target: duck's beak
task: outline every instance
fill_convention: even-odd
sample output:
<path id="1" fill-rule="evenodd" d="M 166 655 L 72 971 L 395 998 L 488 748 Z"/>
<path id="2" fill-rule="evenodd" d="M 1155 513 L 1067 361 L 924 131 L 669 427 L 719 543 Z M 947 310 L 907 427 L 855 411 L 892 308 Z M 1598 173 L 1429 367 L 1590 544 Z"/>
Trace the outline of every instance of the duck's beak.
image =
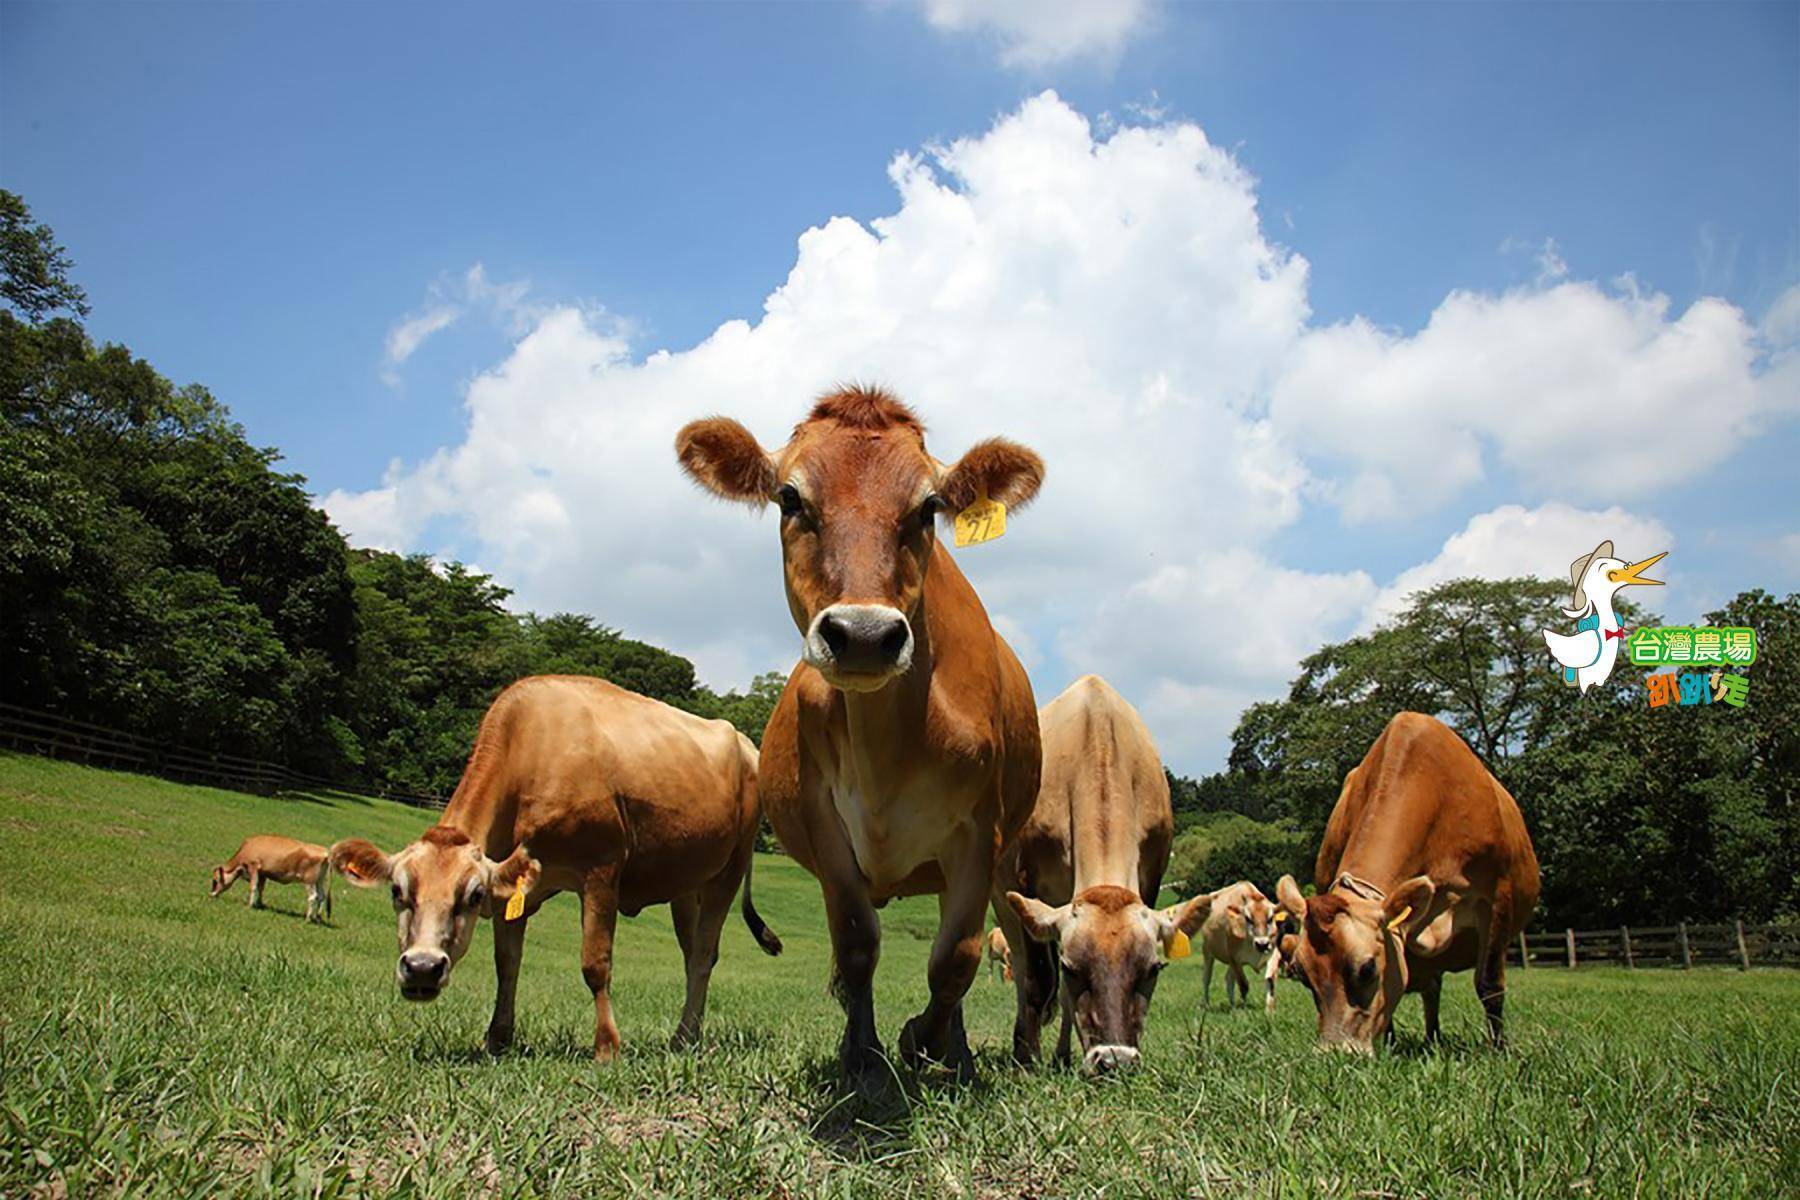
<path id="1" fill-rule="evenodd" d="M 1609 580 L 1620 586 L 1635 585 L 1663 585 L 1664 581 L 1640 577 L 1640 572 L 1649 568 L 1666 556 L 1667 552 L 1662 552 L 1656 555 L 1621 569 L 1608 572 Z"/>

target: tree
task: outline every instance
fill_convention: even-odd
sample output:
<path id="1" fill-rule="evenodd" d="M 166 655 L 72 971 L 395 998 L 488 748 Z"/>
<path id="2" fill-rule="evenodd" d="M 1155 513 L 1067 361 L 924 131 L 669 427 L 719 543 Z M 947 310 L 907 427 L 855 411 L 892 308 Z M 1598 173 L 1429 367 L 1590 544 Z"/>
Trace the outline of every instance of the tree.
<path id="1" fill-rule="evenodd" d="M 61 309 L 85 318 L 89 311 L 84 292 L 67 278 L 73 266 L 47 226 L 33 223 L 29 209 L 20 196 L 0 188 L 0 298 L 32 324 Z"/>

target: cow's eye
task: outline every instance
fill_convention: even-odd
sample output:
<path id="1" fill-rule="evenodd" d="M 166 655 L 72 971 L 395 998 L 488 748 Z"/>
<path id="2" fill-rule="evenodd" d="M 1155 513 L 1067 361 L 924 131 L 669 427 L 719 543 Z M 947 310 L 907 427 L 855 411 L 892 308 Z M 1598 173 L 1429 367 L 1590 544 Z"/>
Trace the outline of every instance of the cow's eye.
<path id="1" fill-rule="evenodd" d="M 1365 989 L 1372 985 L 1375 980 L 1377 969 L 1376 964 L 1372 958 L 1362 962 L 1356 970 L 1355 978 L 1357 985 L 1360 989 Z"/>
<path id="2" fill-rule="evenodd" d="M 393 902 L 397 908 L 406 907 L 406 900 L 405 895 L 401 887 L 397 883 L 391 889 L 392 892 Z"/>
<path id="3" fill-rule="evenodd" d="M 474 908 L 480 907 L 485 898 L 485 889 L 478 884 L 471 888 L 468 894 L 468 903 L 469 907 Z"/>
<path id="4" fill-rule="evenodd" d="M 944 502 L 940 496 L 933 494 L 926 497 L 919 507 L 918 517 L 921 527 L 928 530 L 932 527 L 934 522 L 944 509 Z"/>
<path id="5" fill-rule="evenodd" d="M 795 517 L 802 513 L 804 506 L 799 491 L 791 484 L 783 484 L 776 493 L 776 501 L 783 515 L 787 517 Z"/>
<path id="6" fill-rule="evenodd" d="M 1154 990 L 1164 965 L 1160 960 L 1151 964 L 1140 979 L 1137 989 L 1147 1000 Z"/>

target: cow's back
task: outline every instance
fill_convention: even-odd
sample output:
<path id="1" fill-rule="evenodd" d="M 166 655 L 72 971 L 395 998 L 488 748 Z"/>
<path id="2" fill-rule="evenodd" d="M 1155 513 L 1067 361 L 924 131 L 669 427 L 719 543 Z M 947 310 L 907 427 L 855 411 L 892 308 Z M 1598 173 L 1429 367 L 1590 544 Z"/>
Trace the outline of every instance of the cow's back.
<path id="1" fill-rule="evenodd" d="M 1089 675 L 1078 680 L 1041 710 L 1043 768 L 1036 804 L 1019 840 L 1019 865 L 1037 897 L 1051 904 L 1067 903 L 1077 891 L 1100 881 L 1134 888 L 1152 905 L 1168 860 L 1173 821 L 1166 778 L 1150 732 L 1134 709 L 1105 680 Z"/>
<path id="2" fill-rule="evenodd" d="M 253 835 L 244 839 L 234 857 L 236 862 L 255 866 L 260 874 L 281 879 L 310 877 L 328 854 L 324 847 L 299 841 L 282 835 Z"/>
<path id="3" fill-rule="evenodd" d="M 699 868 L 708 874 L 721 867 L 754 816 L 755 751 L 729 722 L 702 719 L 596 678 L 542 675 L 515 683 L 491 706 L 452 806 L 486 804 L 496 808 L 489 854 L 500 855 L 522 840 L 551 857 L 594 863 L 630 858 L 647 871 L 666 859 L 680 859 L 684 876 Z"/>
<path id="4" fill-rule="evenodd" d="M 1536 903 L 1539 883 L 1536 858 L 1518 804 L 1459 736 L 1435 718 L 1405 711 L 1394 717 L 1358 766 L 1347 776 L 1325 834 L 1315 866 L 1315 886 L 1323 893 L 1344 871 L 1368 880 L 1398 881 L 1424 873 L 1441 885 L 1509 898 L 1511 909 L 1521 921 Z"/>

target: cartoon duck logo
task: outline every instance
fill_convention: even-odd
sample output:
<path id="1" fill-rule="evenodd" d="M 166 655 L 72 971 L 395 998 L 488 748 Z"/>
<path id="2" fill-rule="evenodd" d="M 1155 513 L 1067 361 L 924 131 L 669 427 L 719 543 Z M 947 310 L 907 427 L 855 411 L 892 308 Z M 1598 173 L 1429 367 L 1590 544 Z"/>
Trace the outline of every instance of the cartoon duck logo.
<path id="1" fill-rule="evenodd" d="M 1605 681 L 1612 672 L 1619 650 L 1627 635 L 1618 625 L 1613 605 L 1617 590 L 1634 584 L 1662 586 L 1663 581 L 1641 577 L 1643 572 L 1666 556 L 1666 551 L 1630 565 L 1615 556 L 1613 544 L 1609 539 L 1571 565 L 1572 604 L 1562 612 L 1576 621 L 1576 633 L 1567 636 L 1547 629 L 1542 631 L 1552 657 L 1561 665 L 1564 681 L 1582 692 Z"/>

